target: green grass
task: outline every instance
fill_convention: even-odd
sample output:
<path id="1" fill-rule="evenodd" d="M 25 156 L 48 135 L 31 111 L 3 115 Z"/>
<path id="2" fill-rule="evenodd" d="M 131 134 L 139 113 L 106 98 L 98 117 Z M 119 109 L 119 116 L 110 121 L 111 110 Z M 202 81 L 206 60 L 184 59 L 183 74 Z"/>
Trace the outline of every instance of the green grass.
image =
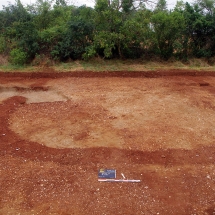
<path id="1" fill-rule="evenodd" d="M 205 70 L 206 71 L 215 71 L 215 67 L 208 64 L 205 60 L 197 59 L 192 59 L 185 63 L 178 61 L 155 61 L 133 60 L 106 60 L 97 58 L 92 60 L 86 61 L 72 61 L 65 63 L 54 64 L 48 67 L 56 71 L 61 72 L 87 71 L 101 72 L 104 71 L 148 71 L 169 70 L 172 69 L 181 69 L 201 71 Z M 0 65 L 0 72 L 12 72 L 16 71 L 27 72 L 41 72 L 46 70 L 47 66 L 33 66 L 29 65 L 23 66 L 16 66 L 9 64 L 5 65 Z"/>
<path id="2" fill-rule="evenodd" d="M 0 71 L 3 72 L 7 72 L 16 71 L 25 70 L 26 68 L 26 66 L 13 65 L 9 64 L 7 65 L 1 65 L 0 67 Z"/>

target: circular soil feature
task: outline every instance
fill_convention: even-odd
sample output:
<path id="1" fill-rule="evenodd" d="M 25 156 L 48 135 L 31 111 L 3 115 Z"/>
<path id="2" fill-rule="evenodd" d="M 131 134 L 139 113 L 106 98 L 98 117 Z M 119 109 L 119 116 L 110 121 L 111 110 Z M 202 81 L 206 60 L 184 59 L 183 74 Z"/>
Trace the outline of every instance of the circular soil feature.
<path id="1" fill-rule="evenodd" d="M 19 135 L 23 139 L 35 142 L 54 148 L 77 148 L 100 147 L 115 147 L 122 148 L 122 141 L 116 131 L 106 120 L 106 111 L 96 105 L 85 103 L 74 104 L 73 102 L 69 101 L 67 102 L 60 102 L 29 104 L 21 107 L 12 114 L 10 118 L 10 129 Z"/>

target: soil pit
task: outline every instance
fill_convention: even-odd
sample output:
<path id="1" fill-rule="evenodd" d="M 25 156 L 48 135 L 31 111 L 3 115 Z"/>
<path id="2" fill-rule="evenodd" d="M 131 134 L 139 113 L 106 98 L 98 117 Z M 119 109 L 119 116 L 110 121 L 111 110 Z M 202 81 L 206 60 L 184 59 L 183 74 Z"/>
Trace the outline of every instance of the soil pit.
<path id="1" fill-rule="evenodd" d="M 196 74 L 191 72 L 170 71 L 152 77 L 147 73 L 132 76 L 132 73 L 104 73 L 103 75 L 95 73 L 60 73 L 54 78 L 49 74 L 42 73 L 21 75 L 15 73 L 9 76 L 1 74 L 0 85 L 0 148 L 0 172 L 1 176 L 0 199 L 0 214 L 124 214 L 215 214 L 215 165 L 215 129 L 215 77 L 209 73 Z M 97 182 L 97 172 L 99 168 L 116 168 L 119 178 L 122 171 L 129 179 L 140 179 L 141 183 L 136 184 L 112 183 Z"/>

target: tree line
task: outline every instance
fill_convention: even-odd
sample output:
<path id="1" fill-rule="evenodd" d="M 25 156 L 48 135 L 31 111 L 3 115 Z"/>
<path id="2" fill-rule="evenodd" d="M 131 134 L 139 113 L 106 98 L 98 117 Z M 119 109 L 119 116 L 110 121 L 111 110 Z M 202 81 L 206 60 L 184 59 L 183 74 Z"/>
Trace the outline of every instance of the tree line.
<path id="1" fill-rule="evenodd" d="M 68 5 L 65 0 L 39 0 L 34 4 L 23 6 L 20 0 L 17 0 L 15 4 L 11 4 L 4 6 L 0 13 L 0 54 L 8 55 L 12 64 L 22 64 L 31 63 L 33 59 L 42 55 L 57 61 L 66 61 L 70 59 L 88 59 L 98 56 L 108 59 L 112 58 L 133 59 L 141 58 L 148 59 L 156 57 L 166 60 L 174 58 L 185 60 L 191 57 L 203 58 L 211 58 L 215 56 L 215 0 L 198 0 L 192 4 L 187 3 L 189 2 L 178 1 L 173 9 L 168 9 L 167 4 L 165 0 L 158 0 L 152 10 L 147 5 L 148 1 L 140 0 L 96 0 L 94 8 L 88 7 L 84 5 L 79 7 L 72 5 Z"/>

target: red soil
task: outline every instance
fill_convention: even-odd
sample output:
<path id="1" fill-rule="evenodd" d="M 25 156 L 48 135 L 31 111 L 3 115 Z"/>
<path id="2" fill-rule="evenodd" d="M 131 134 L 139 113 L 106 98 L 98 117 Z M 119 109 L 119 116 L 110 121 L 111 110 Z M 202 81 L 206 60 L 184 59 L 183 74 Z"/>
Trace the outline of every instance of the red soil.
<path id="1" fill-rule="evenodd" d="M 0 214 L 19 214 L 26 215 L 41 214 L 108 215 L 172 214 L 176 215 L 199 214 L 215 215 L 215 114 L 215 76 L 214 72 L 175 71 L 139 72 L 105 72 L 101 73 L 85 72 L 62 73 L 46 71 L 39 73 L 0 73 L 0 210 Z M 140 179 L 142 183 L 110 183 L 97 181 L 98 168 L 113 168 L 117 170 L 117 178 L 122 172 L 128 179 Z"/>

